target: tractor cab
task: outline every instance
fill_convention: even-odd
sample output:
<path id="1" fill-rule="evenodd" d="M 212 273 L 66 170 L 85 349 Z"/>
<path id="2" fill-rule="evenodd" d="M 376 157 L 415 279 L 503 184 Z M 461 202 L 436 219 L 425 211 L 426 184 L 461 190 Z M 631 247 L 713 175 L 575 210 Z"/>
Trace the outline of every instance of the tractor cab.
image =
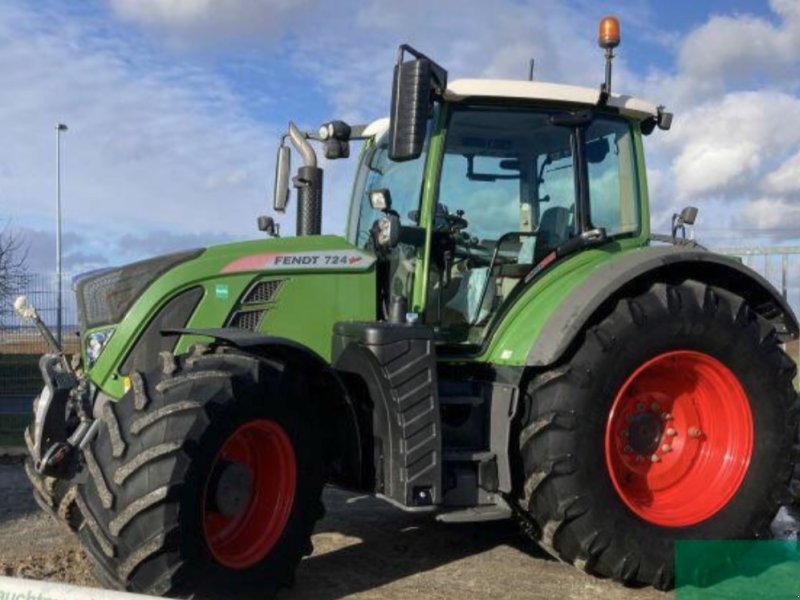
<path id="1" fill-rule="evenodd" d="M 598 95 L 594 90 L 534 82 L 464 80 L 451 82 L 432 112 L 420 154 L 403 160 L 392 160 L 389 121 L 373 123 L 374 136 L 363 152 L 352 199 L 347 238 L 355 246 L 377 252 L 383 265 L 379 278 L 382 317 L 390 318 L 392 302 L 408 303 L 410 318 L 435 326 L 438 340 L 467 347 L 480 345 L 498 313 L 512 300 L 521 283 L 530 281 L 567 250 L 628 240 L 643 243 L 648 237 L 646 189 L 641 146 L 641 122 L 658 115 L 658 108 L 643 102 L 612 96 L 605 107 L 595 108 Z"/>

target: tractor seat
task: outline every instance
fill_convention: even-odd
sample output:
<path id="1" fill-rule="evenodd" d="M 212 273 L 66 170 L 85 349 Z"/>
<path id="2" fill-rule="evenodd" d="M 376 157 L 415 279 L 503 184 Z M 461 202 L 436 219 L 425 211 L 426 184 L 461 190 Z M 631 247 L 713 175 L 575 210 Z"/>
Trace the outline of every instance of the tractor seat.
<path id="1" fill-rule="evenodd" d="M 542 214 L 539 225 L 536 237 L 534 253 L 534 264 L 538 264 L 548 253 L 570 239 L 573 229 L 572 219 L 573 215 L 572 209 L 558 206 L 549 208 Z"/>

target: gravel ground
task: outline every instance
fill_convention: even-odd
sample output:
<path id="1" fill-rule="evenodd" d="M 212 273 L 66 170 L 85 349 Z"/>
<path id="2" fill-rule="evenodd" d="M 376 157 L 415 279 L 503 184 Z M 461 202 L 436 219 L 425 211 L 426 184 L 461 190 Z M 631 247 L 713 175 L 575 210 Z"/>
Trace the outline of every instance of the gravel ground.
<path id="1" fill-rule="evenodd" d="M 610 582 L 589 577 L 566 565 L 554 561 L 521 535 L 512 522 L 474 524 L 439 524 L 429 517 L 405 513 L 379 500 L 330 489 L 324 494 L 328 513 L 318 526 L 314 537 L 315 553 L 300 564 L 294 589 L 280 592 L 278 600 L 395 599 L 422 597 L 429 599 L 545 599 L 549 598 L 667 600 L 673 596 L 650 589 L 631 590 Z M 94 586 L 90 564 L 75 538 L 62 526 L 44 514 L 35 503 L 19 461 L 6 459 L 0 462 L 0 574 Z"/>

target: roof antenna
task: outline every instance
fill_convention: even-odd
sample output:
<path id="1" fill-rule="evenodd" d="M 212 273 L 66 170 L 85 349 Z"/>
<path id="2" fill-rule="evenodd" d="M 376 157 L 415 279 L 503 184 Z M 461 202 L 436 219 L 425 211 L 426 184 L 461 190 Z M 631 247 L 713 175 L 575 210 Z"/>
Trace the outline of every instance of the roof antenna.
<path id="1" fill-rule="evenodd" d="M 529 75 L 528 79 L 529 81 L 533 81 L 534 79 L 534 75 L 535 59 L 531 57 L 529 65 Z"/>

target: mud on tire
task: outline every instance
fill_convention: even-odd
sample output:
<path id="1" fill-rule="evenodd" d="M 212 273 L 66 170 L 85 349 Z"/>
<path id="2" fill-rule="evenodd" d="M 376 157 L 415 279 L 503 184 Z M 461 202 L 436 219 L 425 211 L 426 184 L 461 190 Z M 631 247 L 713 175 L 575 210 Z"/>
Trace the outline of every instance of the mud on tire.
<path id="1" fill-rule="evenodd" d="M 67 480 L 42 475 L 36 471 L 32 457 L 34 452 L 32 424 L 25 429 L 24 437 L 28 452 L 24 464 L 24 469 L 31 485 L 34 499 L 40 508 L 71 531 L 76 533 L 82 522 L 82 516 L 77 509 L 77 485 L 73 479 Z"/>
<path id="2" fill-rule="evenodd" d="M 789 489 L 794 459 L 790 451 L 797 435 L 797 397 L 792 382 L 797 368 L 781 349 L 772 326 L 755 314 L 741 297 L 691 280 L 675 285 L 655 283 L 644 294 L 622 299 L 588 331 L 568 358 L 549 371 L 538 374 L 530 382 L 519 431 L 521 459 L 519 512 L 526 532 L 557 557 L 595 575 L 609 577 L 627 584 L 644 584 L 667 590 L 674 585 L 673 544 L 680 539 L 744 539 L 768 537 L 770 524 L 781 504 L 791 501 Z M 657 518 L 645 519 L 628 507 L 612 481 L 605 443 L 612 405 L 636 370 L 654 358 L 675 351 L 688 351 L 708 355 L 726 367 L 741 384 L 752 416 L 753 442 L 749 465 L 734 495 L 709 517 L 681 526 L 663 526 Z"/>
<path id="3" fill-rule="evenodd" d="M 312 550 L 310 538 L 315 523 L 322 515 L 321 491 L 324 479 L 322 451 L 315 416 L 306 403 L 297 401 L 304 392 L 303 383 L 280 365 L 232 352 L 209 353 L 199 348 L 186 358 L 162 354 L 163 369 L 157 373 L 131 375 L 131 388 L 121 401 L 95 408 L 102 422 L 97 435 L 85 449 L 87 481 L 79 486 L 77 504 L 85 519 L 78 534 L 97 566 L 97 577 L 107 586 L 146 594 L 186 597 L 197 591 L 224 590 L 227 595 L 256 587 L 261 594 L 292 584 L 297 563 Z M 297 464 L 294 497 L 287 523 L 266 556 L 246 568 L 229 569 L 214 559 L 204 536 L 205 489 L 220 449 L 239 426 L 260 419 L 277 424 L 290 438 Z"/>

